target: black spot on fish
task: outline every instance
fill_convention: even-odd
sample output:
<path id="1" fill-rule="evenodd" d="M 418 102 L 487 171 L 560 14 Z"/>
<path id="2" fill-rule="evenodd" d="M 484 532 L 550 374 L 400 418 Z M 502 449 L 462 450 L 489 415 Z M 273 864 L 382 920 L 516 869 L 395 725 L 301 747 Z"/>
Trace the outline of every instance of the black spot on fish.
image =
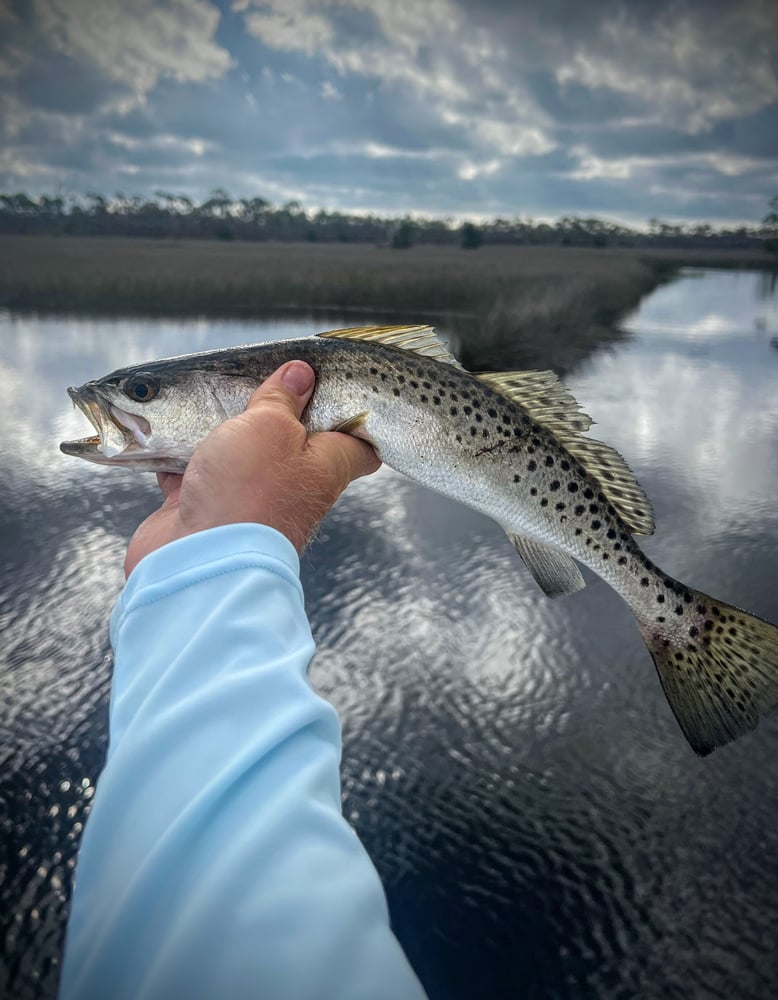
<path id="1" fill-rule="evenodd" d="M 497 416 L 497 411 L 493 408 L 489 408 L 487 412 L 488 412 L 488 416 L 492 418 L 496 418 Z"/>
<path id="2" fill-rule="evenodd" d="M 656 621 L 660 623 L 665 623 L 666 619 L 664 615 L 659 615 L 656 617 Z"/>
<path id="3" fill-rule="evenodd" d="M 600 521 L 595 519 L 591 522 L 591 526 L 592 530 L 597 530 L 601 527 L 601 523 Z"/>
<path id="4" fill-rule="evenodd" d="M 642 587 L 649 587 L 649 578 L 645 577 L 642 577 L 640 581 Z"/>
<path id="5" fill-rule="evenodd" d="M 607 530 L 607 537 L 610 539 L 615 539 L 617 534 L 615 530 L 611 528 Z"/>
<path id="6" fill-rule="evenodd" d="M 399 376 L 398 374 L 398 381 L 402 384 L 404 384 L 406 380 L 404 375 L 400 374 Z"/>
<path id="7" fill-rule="evenodd" d="M 400 396 L 400 391 L 397 387 L 393 387 L 393 394 L 396 398 Z"/>
<path id="8" fill-rule="evenodd" d="M 621 543 L 617 542 L 613 545 L 614 552 L 615 551 L 621 551 L 622 547 Z"/>
<path id="9" fill-rule="evenodd" d="M 537 468 L 537 462 L 533 459 L 528 462 L 528 463 L 527 467 L 529 472 L 534 472 Z"/>
<path id="10" fill-rule="evenodd" d="M 430 382 L 426 380 L 422 382 L 423 389 L 424 388 L 428 390 L 432 387 Z"/>
<path id="11" fill-rule="evenodd" d="M 560 464 L 561 467 L 563 471 L 569 471 L 570 467 L 570 462 L 567 460 L 562 460 Z"/>
<path id="12" fill-rule="evenodd" d="M 514 474 L 513 478 L 513 482 L 518 484 L 521 480 L 521 476 L 518 474 Z"/>
<path id="13" fill-rule="evenodd" d="M 413 389 L 417 389 L 419 386 L 418 382 L 416 380 L 412 380 L 411 379 L 410 384 Z"/>
<path id="14" fill-rule="evenodd" d="M 533 486 L 532 488 L 531 486 L 530 493 L 532 497 L 536 496 L 538 492 L 537 488 Z"/>
<path id="15" fill-rule="evenodd" d="M 584 497 L 588 500 L 592 500 L 594 497 L 594 493 L 592 489 L 588 488 L 584 490 Z"/>
<path id="16" fill-rule="evenodd" d="M 476 412 L 475 417 L 476 422 L 482 422 L 483 418 L 481 414 Z"/>
<path id="17" fill-rule="evenodd" d="M 441 401 L 440 397 L 436 396 L 434 396 L 432 400 L 434 405 L 440 405 Z"/>
<path id="18" fill-rule="evenodd" d="M 552 467 L 554 464 L 554 460 L 552 456 L 548 455 L 545 459 L 545 463 L 546 467 Z"/>
<path id="19" fill-rule="evenodd" d="M 683 605 L 676 605 L 674 609 L 674 613 L 679 616 L 683 614 Z"/>
<path id="20" fill-rule="evenodd" d="M 372 367 L 369 369 L 371 376 L 375 376 L 378 374 L 378 370 L 376 367 Z"/>
<path id="21" fill-rule="evenodd" d="M 590 504 L 589 507 L 589 512 L 592 514 L 598 514 L 599 512 L 599 508 L 597 504 Z"/>
<path id="22" fill-rule="evenodd" d="M 574 482 L 570 482 L 567 486 L 568 491 L 571 493 L 577 493 L 579 488 L 578 484 Z"/>
<path id="23" fill-rule="evenodd" d="M 555 506 L 556 511 L 561 511 L 565 509 L 565 505 L 566 506 L 564 502 L 558 502 Z"/>
<path id="24" fill-rule="evenodd" d="M 382 372 L 380 376 L 382 382 L 385 382 L 387 379 L 387 374 L 384 372 Z"/>
<path id="25" fill-rule="evenodd" d="M 626 565 L 627 561 L 627 557 L 621 556 L 623 557 L 619 557 L 618 562 L 619 565 Z"/>
<path id="26" fill-rule="evenodd" d="M 541 507 L 547 507 L 549 502 L 547 498 L 543 497 L 540 502 Z"/>
<path id="27" fill-rule="evenodd" d="M 458 401 L 458 397 L 455 393 L 451 392 L 450 397 L 453 402 L 457 402 Z"/>
<path id="28" fill-rule="evenodd" d="M 665 602 L 665 597 L 662 593 L 656 596 L 657 603 L 661 603 L 660 604 Z"/>
<path id="29" fill-rule="evenodd" d="M 463 408 L 463 413 L 468 416 L 471 415 L 473 411 L 471 406 L 465 405 Z"/>
<path id="30" fill-rule="evenodd" d="M 578 516 L 581 516 L 585 511 L 585 507 L 582 505 L 577 505 L 574 509 L 574 514 Z"/>
<path id="31" fill-rule="evenodd" d="M 419 398 L 422 403 L 424 403 L 428 402 L 428 398 L 426 394 L 421 394 Z"/>
<path id="32" fill-rule="evenodd" d="M 470 433 L 471 437 L 475 437 L 477 432 L 475 427 L 470 426 Z"/>
<path id="33" fill-rule="evenodd" d="M 698 634 L 698 628 L 695 626 L 691 626 L 689 629 L 689 635 L 692 637 L 696 637 Z"/>
<path id="34" fill-rule="evenodd" d="M 580 536 L 582 533 L 582 529 L 580 528 L 576 528 L 574 533 L 575 533 L 576 536 Z"/>
<path id="35" fill-rule="evenodd" d="M 558 480 L 554 480 L 550 483 L 550 487 L 549 487 L 551 491 L 555 491 L 559 490 L 560 486 L 560 482 Z"/>
<path id="36" fill-rule="evenodd" d="M 462 439 L 461 434 L 456 434 L 456 441 L 459 443 L 461 443 Z"/>
<path id="37" fill-rule="evenodd" d="M 456 416 L 458 412 L 457 407 L 453 406 L 451 406 L 449 410 L 450 415 L 452 416 Z"/>

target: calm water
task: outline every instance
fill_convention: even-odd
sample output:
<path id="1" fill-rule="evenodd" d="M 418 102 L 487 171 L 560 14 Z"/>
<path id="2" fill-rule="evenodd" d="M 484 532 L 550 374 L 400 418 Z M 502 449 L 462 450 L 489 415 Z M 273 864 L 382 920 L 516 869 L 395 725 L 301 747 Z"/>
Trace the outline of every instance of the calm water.
<path id="1" fill-rule="evenodd" d="M 397 933 L 433 998 L 773 998 L 778 992 L 778 718 L 703 762 L 694 757 L 677 729 L 628 609 L 591 573 L 585 592 L 553 603 L 540 594 L 498 527 L 384 469 L 343 497 L 304 560 L 304 584 L 319 651 L 311 671 L 315 685 L 339 707 L 344 723 L 343 806 L 382 872 Z M 0 541 L 0 825 L 0 886 L 3 952 L 0 996 L 52 996 L 77 844 L 104 756 L 110 665 L 106 620 L 122 582 L 121 564 L 127 537 L 156 501 L 150 480 L 77 463 L 58 454 L 58 440 L 87 433 L 86 423 L 69 407 L 64 388 L 130 362 L 221 345 L 312 333 L 322 324 L 100 322 L 0 317 Z M 626 322 L 633 336 L 595 354 L 566 381 L 596 420 L 595 433 L 622 450 L 653 501 L 659 529 L 644 547 L 662 567 L 683 580 L 778 622 L 778 349 L 778 304 L 757 274 L 705 273 L 660 289 Z"/>

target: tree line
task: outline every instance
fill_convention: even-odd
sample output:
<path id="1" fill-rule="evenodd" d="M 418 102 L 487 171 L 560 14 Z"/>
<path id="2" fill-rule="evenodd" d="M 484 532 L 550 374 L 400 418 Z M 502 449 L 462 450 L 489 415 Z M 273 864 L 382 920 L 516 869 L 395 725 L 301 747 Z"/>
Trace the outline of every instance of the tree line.
<path id="1" fill-rule="evenodd" d="M 369 243 L 405 249 L 417 244 L 456 245 L 473 250 L 483 245 L 547 245 L 605 247 L 702 247 L 758 250 L 763 248 L 778 253 L 778 195 L 770 201 L 770 211 L 759 226 L 717 229 L 706 223 L 677 224 L 651 218 L 645 232 L 597 218 L 567 215 L 552 223 L 514 216 L 477 223 L 435 218 L 395 218 L 323 210 L 307 211 L 298 200 L 278 206 L 261 197 L 235 198 L 219 187 L 200 203 L 183 194 L 158 190 L 150 197 L 117 193 L 112 198 L 93 191 L 82 196 L 0 194 L 0 233 L 235 240 Z"/>

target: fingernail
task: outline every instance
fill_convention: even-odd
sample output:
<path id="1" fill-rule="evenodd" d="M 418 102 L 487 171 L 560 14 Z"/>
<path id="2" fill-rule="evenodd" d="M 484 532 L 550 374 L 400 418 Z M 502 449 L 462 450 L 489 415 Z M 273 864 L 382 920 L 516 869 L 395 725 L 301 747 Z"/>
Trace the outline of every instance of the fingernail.
<path id="1" fill-rule="evenodd" d="M 282 383 L 295 394 L 299 396 L 306 394 L 313 385 L 315 378 L 314 372 L 307 363 L 300 361 L 292 361 L 286 367 L 281 377 Z"/>

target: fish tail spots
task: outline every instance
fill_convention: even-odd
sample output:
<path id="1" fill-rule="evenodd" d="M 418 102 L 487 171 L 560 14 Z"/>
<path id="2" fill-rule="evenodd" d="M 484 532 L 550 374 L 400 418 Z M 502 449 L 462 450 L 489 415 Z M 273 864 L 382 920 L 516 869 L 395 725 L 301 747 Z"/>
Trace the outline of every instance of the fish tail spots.
<path id="1" fill-rule="evenodd" d="M 680 585 L 675 585 L 676 593 L 683 594 L 676 607 L 659 624 L 656 618 L 639 615 L 641 631 L 657 668 L 664 691 L 681 729 L 695 752 L 702 756 L 754 729 L 760 720 L 778 705 L 778 628 L 751 614 Z"/>

